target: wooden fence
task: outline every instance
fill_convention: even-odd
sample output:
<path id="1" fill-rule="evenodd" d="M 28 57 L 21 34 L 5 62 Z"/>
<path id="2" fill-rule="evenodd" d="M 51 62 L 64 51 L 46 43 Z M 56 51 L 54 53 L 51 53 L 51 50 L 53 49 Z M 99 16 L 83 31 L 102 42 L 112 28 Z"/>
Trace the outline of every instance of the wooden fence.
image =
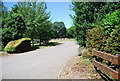
<path id="1" fill-rule="evenodd" d="M 117 80 L 120 81 L 120 55 L 113 55 L 101 52 L 94 49 L 93 48 L 92 53 L 94 56 L 94 60 L 92 62 L 93 66 L 97 69 L 95 70 L 99 70 L 107 74 L 108 74 Z M 109 68 L 108 66 L 101 63 L 100 60 L 96 59 L 99 57 L 101 59 L 103 59 L 108 61 L 114 64 L 115 64 L 116 68 L 115 66 L 116 69 Z"/>

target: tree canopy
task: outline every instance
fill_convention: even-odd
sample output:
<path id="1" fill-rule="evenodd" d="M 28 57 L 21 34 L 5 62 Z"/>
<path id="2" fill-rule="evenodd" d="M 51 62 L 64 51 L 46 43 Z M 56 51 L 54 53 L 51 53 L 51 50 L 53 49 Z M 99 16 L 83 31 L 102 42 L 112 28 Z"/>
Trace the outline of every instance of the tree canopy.
<path id="1" fill-rule="evenodd" d="M 39 39 L 40 44 L 42 43 L 46 43 L 51 39 L 53 35 L 52 24 L 50 18 L 50 12 L 48 12 L 46 11 L 47 7 L 45 2 L 38 2 L 40 3 L 34 2 L 18 2 L 17 4 L 13 6 L 11 11 L 8 11 L 6 7 L 5 7 L 3 3 L 2 10 L 3 15 L 2 19 L 3 17 L 2 25 L 3 23 L 2 28 L 3 31 L 2 32 L 3 39 L 2 39 L 4 47 L 9 41 L 10 41 L 25 37 L 31 38 L 32 40 L 37 39 Z"/>
<path id="2" fill-rule="evenodd" d="M 62 38 L 66 37 L 66 28 L 64 22 L 54 22 L 53 25 L 53 29 L 55 34 L 54 35 L 55 38 Z"/>
<path id="3" fill-rule="evenodd" d="M 107 2 L 72 2 L 72 4 L 71 9 L 76 13 L 74 14 L 76 15 L 72 16 L 74 27 L 75 25 L 75 36 L 79 45 L 84 46 L 86 46 L 85 41 L 86 43 L 86 31 L 89 29 L 91 29 L 95 26 L 93 25 L 97 25 L 101 24 L 102 19 L 107 15 L 105 14 L 111 13 L 120 8 L 120 3 L 118 2 L 119 3 L 111 2 L 113 3 Z"/>

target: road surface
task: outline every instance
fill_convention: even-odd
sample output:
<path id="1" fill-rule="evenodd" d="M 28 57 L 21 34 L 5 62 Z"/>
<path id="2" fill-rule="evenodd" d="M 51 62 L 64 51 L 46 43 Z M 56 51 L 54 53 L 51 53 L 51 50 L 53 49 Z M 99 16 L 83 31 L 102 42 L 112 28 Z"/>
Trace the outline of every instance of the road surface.
<path id="1" fill-rule="evenodd" d="M 60 45 L 51 47 L 42 49 L 38 49 L 30 52 L 22 53 L 18 55 L 14 55 L 3 57 L 2 58 L 2 79 L 57 79 L 58 77 L 58 73 L 59 75 L 60 70 L 65 63 L 72 57 L 76 55 L 77 55 L 77 49 L 78 47 L 74 41 L 65 41 Z"/>

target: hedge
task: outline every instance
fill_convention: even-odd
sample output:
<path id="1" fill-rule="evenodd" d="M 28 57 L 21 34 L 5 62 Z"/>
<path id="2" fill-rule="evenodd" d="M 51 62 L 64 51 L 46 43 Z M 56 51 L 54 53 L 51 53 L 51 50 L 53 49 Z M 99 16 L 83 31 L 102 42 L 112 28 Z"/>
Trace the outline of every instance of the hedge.
<path id="1" fill-rule="evenodd" d="M 103 27 L 96 27 L 88 31 L 87 32 L 86 45 L 86 46 L 90 52 L 91 51 L 92 51 L 93 48 L 95 48 L 100 51 L 104 51 L 105 44 L 106 40 L 106 35 L 105 37 Z"/>
<path id="2" fill-rule="evenodd" d="M 9 42 L 4 49 L 4 51 L 9 52 L 23 52 L 28 50 L 29 48 L 29 51 L 31 46 L 30 43 L 31 39 L 29 38 L 20 38 L 22 39 L 11 41 Z M 24 43 L 26 41 L 29 43 Z M 27 49 L 26 46 L 28 46 L 28 47 Z M 30 45 L 28 45 L 28 44 L 29 44 Z"/>
<path id="3" fill-rule="evenodd" d="M 106 45 L 104 49 L 105 52 L 110 53 L 116 55 L 116 54 L 120 54 L 120 28 L 118 29 L 117 29 L 112 32 L 111 31 L 110 37 L 108 37 L 107 41 L 106 39 L 106 44 L 104 45 Z"/>

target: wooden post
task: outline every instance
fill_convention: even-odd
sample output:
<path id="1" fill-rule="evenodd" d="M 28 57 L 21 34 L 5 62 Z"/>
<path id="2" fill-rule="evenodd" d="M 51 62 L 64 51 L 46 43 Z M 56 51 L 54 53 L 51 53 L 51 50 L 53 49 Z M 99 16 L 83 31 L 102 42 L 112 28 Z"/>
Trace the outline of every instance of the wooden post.
<path id="1" fill-rule="evenodd" d="M 118 77 L 118 81 L 120 81 L 120 66 L 120 62 L 119 64 L 119 65 L 116 65 L 116 71 L 118 71 L 119 76 Z M 119 63 L 120 61 L 120 55 L 115 55 L 118 56 L 118 57 Z"/>

